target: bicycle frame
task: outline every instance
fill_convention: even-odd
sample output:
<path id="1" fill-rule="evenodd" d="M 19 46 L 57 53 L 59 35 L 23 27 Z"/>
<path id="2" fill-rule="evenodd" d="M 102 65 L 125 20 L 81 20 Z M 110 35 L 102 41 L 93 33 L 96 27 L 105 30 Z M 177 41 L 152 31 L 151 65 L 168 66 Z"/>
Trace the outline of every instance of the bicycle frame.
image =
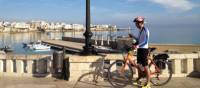
<path id="1" fill-rule="evenodd" d="M 154 59 L 148 58 L 149 61 L 150 59 L 150 63 L 147 65 L 154 65 L 155 69 L 155 71 L 154 72 L 150 72 L 150 76 L 155 74 L 161 71 L 159 67 L 157 66 L 153 60 Z M 149 57 L 149 56 L 148 55 L 148 57 Z"/>
<path id="2" fill-rule="evenodd" d="M 148 65 L 143 69 L 140 64 L 137 64 L 137 60 L 133 53 L 135 53 L 136 52 L 132 52 L 124 53 L 123 51 L 122 55 L 124 60 L 119 60 L 119 64 L 117 61 L 112 63 L 109 68 L 108 79 L 110 83 L 114 86 L 116 85 L 119 86 L 123 86 L 130 83 L 134 82 L 138 82 L 142 85 L 148 82 L 148 80 L 153 84 L 157 86 L 161 86 L 166 84 L 167 83 L 168 83 L 172 76 L 172 73 L 170 63 L 169 65 L 168 61 L 162 61 L 168 68 L 167 70 L 162 68 L 162 64 L 159 68 L 160 65 L 157 60 L 160 60 L 155 58 L 152 56 L 152 52 L 156 49 L 154 48 L 149 48 L 148 51 L 149 52 L 147 57 L 148 63 Z M 121 81 L 123 81 L 124 85 L 117 83 Z M 135 77 L 136 76 L 133 76 L 137 74 L 139 76 L 136 80 Z M 166 74 L 165 74 L 168 70 L 170 72 Z M 164 74 L 162 74 L 162 71 L 164 71 Z M 163 76 L 167 75 L 166 78 Z M 147 73 L 148 70 L 148 75 Z M 134 73 L 137 72 L 136 74 Z M 132 68 L 131 66 L 132 64 Z M 117 66 L 119 67 L 116 67 Z"/>
<path id="3" fill-rule="evenodd" d="M 121 69 L 120 72 L 123 72 L 128 64 L 132 64 L 134 68 L 135 67 L 138 71 L 140 73 L 144 72 L 142 70 L 136 62 L 136 59 L 133 59 L 133 60 L 129 57 L 135 58 L 137 58 L 132 55 L 131 57 L 130 54 L 127 54 L 126 58 L 125 56 L 124 59 L 124 65 Z M 148 65 L 154 65 L 155 69 L 155 71 L 154 72 L 150 72 L 150 78 L 152 74 L 153 75 L 154 75 L 162 70 L 160 70 L 160 69 L 155 63 L 151 57 L 151 53 L 150 50 L 147 58 L 148 60 Z"/>

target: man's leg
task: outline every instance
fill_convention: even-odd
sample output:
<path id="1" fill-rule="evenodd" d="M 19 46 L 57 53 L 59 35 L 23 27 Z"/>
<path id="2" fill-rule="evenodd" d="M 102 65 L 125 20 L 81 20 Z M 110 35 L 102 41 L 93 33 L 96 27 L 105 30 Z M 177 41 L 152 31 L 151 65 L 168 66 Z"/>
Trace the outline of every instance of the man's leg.
<path id="1" fill-rule="evenodd" d="M 150 83 L 150 72 L 148 68 L 148 66 L 144 66 L 144 67 L 146 74 L 147 79 L 147 83 Z"/>

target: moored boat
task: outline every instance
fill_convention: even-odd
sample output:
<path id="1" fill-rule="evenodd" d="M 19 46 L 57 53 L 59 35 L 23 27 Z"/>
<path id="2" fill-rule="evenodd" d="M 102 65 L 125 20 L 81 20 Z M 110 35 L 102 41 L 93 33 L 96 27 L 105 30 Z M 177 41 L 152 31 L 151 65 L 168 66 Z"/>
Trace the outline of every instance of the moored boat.
<path id="1" fill-rule="evenodd" d="M 32 42 L 28 43 L 23 43 L 24 46 L 22 47 L 27 48 L 34 50 L 50 50 L 51 47 L 47 45 L 42 44 L 42 42 L 40 41 L 36 42 Z"/>

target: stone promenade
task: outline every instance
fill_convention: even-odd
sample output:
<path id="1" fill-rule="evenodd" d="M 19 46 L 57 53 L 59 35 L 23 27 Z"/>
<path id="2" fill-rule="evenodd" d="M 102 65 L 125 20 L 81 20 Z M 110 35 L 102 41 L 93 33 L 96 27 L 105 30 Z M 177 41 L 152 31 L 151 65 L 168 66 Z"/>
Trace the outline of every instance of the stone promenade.
<path id="1" fill-rule="evenodd" d="M 82 82 L 68 82 L 63 80 L 59 80 L 54 78 L 19 78 L 8 77 L 4 78 L 0 78 L 0 88 L 112 88 L 112 86 L 107 82 L 102 82 L 95 84 L 92 82 L 80 81 Z M 200 78 L 194 78 L 184 77 L 182 78 L 172 78 L 172 79 L 167 85 L 159 87 L 155 86 L 152 86 L 152 88 L 200 88 Z M 124 88 L 138 88 L 135 86 L 131 86 L 129 85 Z"/>

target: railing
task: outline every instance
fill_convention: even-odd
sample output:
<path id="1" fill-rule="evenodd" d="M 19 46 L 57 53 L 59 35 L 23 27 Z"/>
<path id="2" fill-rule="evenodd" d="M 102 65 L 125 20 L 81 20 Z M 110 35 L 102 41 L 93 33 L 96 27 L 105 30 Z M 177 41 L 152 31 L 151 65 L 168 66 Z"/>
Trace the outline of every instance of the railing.
<path id="1" fill-rule="evenodd" d="M 172 68 L 173 76 L 171 77 L 183 77 L 190 76 L 195 72 L 199 74 L 200 72 L 200 53 L 193 53 L 189 54 L 169 54 L 169 60 L 173 61 L 172 62 Z M 88 72 L 94 71 L 96 65 L 98 65 L 100 57 L 98 56 L 82 56 L 74 55 L 69 57 L 70 67 L 70 80 L 76 80 L 82 75 Z M 107 60 L 111 63 L 115 61 L 123 58 L 121 54 L 107 54 L 106 59 Z M 80 59 L 77 59 L 78 58 Z"/>
<path id="2" fill-rule="evenodd" d="M 1 58 L 0 61 L 0 76 L 49 76 L 49 75 L 51 68 L 51 56 L 47 55 L 27 55 L 29 56 L 25 55 L 15 55 L 11 56 L 6 56 L 6 58 Z"/>
<path id="3" fill-rule="evenodd" d="M 50 55 L 28 55 L 30 56 L 23 55 L 20 55 L 16 56 L 7 56 L 6 59 L 1 58 L 0 61 L 0 76 L 28 76 L 32 77 L 37 76 L 47 77 L 51 77 L 53 73 L 52 62 L 52 56 Z M 194 72 L 200 73 L 200 51 L 199 53 L 183 54 L 169 54 L 169 59 L 172 61 L 173 77 L 185 77 L 192 74 Z M 98 60 L 101 57 L 97 56 L 87 56 L 71 55 L 73 56 L 69 56 L 69 60 L 70 66 L 69 65 L 70 73 L 70 79 L 73 80 L 77 80 L 80 75 L 84 74 L 84 73 L 92 71 L 95 67 L 90 66 L 95 63 L 99 63 Z M 110 63 L 117 60 L 117 59 L 122 58 L 121 54 L 108 54 L 106 58 L 108 60 L 110 60 Z"/>
<path id="4" fill-rule="evenodd" d="M 179 77 L 183 77 L 187 76 L 192 75 L 193 72 L 200 72 L 200 68 L 199 70 L 200 64 L 200 53 L 192 53 L 190 54 L 169 54 L 170 56 L 170 60 L 172 60 L 172 67 L 174 76 Z"/>

